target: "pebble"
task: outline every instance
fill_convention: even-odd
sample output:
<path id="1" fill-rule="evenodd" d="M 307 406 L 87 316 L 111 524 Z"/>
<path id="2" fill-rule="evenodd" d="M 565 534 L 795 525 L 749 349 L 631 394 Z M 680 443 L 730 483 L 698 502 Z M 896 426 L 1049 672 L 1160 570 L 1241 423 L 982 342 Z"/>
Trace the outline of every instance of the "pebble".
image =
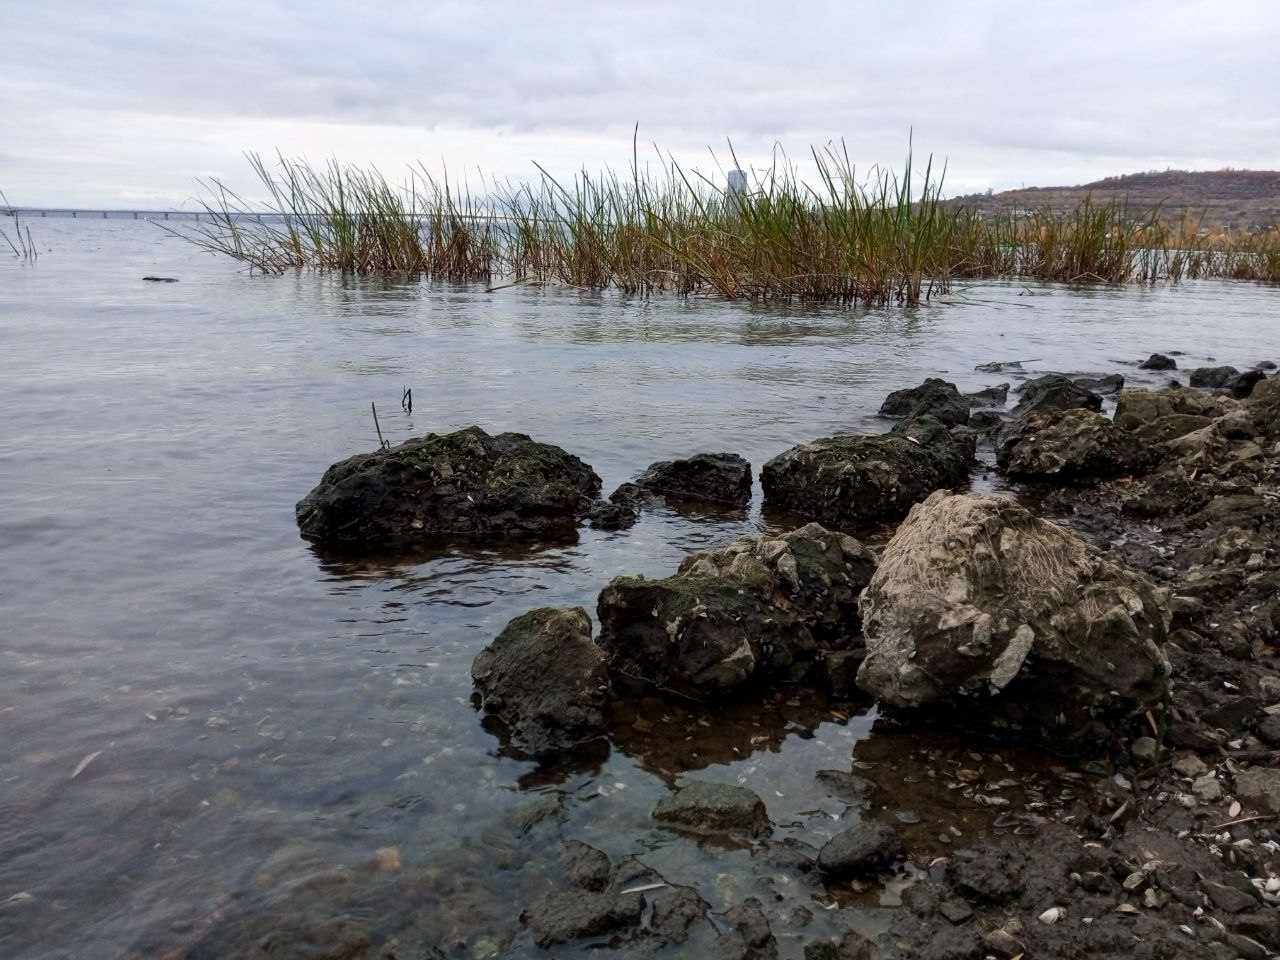
<path id="1" fill-rule="evenodd" d="M 1208 773 L 1194 780 L 1192 786 L 1192 792 L 1201 802 L 1210 803 L 1216 802 L 1222 799 L 1223 793 L 1221 785 L 1212 773 Z"/>
<path id="2" fill-rule="evenodd" d="M 1197 756 L 1193 754 L 1183 754 L 1176 758 L 1172 765 L 1174 770 L 1181 776 L 1192 779 L 1200 777 L 1207 773 L 1209 769 L 1205 763 Z"/>
<path id="3" fill-rule="evenodd" d="M 1135 760 L 1147 762 L 1155 760 L 1157 752 L 1157 743 L 1153 738 L 1144 736 L 1134 740 L 1130 746 L 1130 754 Z"/>

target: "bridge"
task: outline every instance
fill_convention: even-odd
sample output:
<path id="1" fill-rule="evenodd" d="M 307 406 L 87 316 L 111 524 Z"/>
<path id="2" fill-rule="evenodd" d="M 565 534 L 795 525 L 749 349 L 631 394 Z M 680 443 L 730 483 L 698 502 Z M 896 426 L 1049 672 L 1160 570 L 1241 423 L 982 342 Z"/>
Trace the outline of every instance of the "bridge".
<path id="1" fill-rule="evenodd" d="M 0 206 L 0 215 L 21 218 L 121 219 L 144 220 L 214 220 L 215 216 L 208 211 L 111 209 L 47 208 Z M 232 213 L 231 216 L 237 219 L 250 219 L 261 220 L 264 215 L 270 218 L 272 214 Z M 222 219 L 223 215 L 219 212 L 215 218 Z"/>

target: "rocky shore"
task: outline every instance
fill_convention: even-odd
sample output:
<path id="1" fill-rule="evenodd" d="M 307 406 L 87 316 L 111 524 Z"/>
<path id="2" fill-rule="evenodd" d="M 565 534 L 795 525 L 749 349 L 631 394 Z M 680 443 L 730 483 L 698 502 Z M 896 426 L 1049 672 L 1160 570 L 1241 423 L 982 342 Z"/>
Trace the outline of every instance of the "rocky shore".
<path id="1" fill-rule="evenodd" d="M 531 757 L 578 749 L 596 739 L 634 736 L 637 698 L 714 707 L 772 690 L 807 690 L 836 703 L 874 700 L 897 757 L 872 761 L 856 747 L 847 769 L 823 771 L 820 788 L 848 804 L 833 833 L 806 839 L 769 821 L 765 802 L 750 790 L 688 775 L 650 813 L 653 823 L 693 842 L 745 851 L 777 880 L 777 899 L 716 904 L 633 856 L 618 860 L 575 840 L 564 846 L 564 882 L 521 906 L 511 949 L 606 950 L 629 956 L 979 959 L 984 958 L 1267 958 L 1280 948 L 1280 378 L 1220 367 L 1191 371 L 1189 385 L 1134 390 L 1116 376 L 1051 374 L 966 395 L 941 379 L 892 393 L 881 412 L 899 420 L 883 435 L 823 437 L 778 454 L 760 472 L 765 503 L 796 518 L 793 528 L 690 554 L 666 577 L 619 576 L 600 590 L 593 617 L 583 608 L 533 610 L 514 620 L 474 662 L 476 700 L 512 748 Z M 653 496 L 744 506 L 751 466 L 729 453 L 657 463 L 603 501 L 592 469 L 558 448 L 474 428 L 338 463 L 298 509 L 304 534 L 375 546 L 424 534 L 534 536 L 585 523 L 623 529 Z M 856 906 L 893 889 L 901 902 L 888 926 L 870 930 Z M 936 817 L 949 796 L 973 811 L 974 827 L 964 831 Z M 1134 366 L 1166 375 L 1177 361 L 1159 353 Z M 1044 759 L 1020 766 L 1004 759 L 1022 750 Z M 991 364 L 991 372 L 1020 377 L 1018 364 Z"/>

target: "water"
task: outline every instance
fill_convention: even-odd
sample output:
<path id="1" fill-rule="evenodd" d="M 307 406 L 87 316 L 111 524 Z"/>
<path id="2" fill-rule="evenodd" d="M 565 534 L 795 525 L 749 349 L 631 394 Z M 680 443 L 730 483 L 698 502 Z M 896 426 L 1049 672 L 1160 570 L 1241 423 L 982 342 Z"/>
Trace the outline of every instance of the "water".
<path id="1" fill-rule="evenodd" d="M 480 956 L 531 951 L 515 917 L 532 896 L 557 881 L 560 840 L 578 836 L 616 856 L 636 854 L 676 882 L 694 884 L 718 911 L 762 890 L 808 900 L 785 874 L 760 868 L 745 850 L 702 846 L 653 828 L 647 812 L 684 773 L 749 785 L 765 799 L 778 833 L 818 842 L 838 828 L 842 808 L 814 784 L 816 769 L 848 769 L 856 746 L 867 745 L 873 715 L 837 712 L 822 699 L 789 689 L 704 716 L 655 700 L 607 746 L 541 765 L 503 749 L 470 704 L 469 663 L 510 618 L 536 605 L 585 605 L 614 574 L 670 572 L 684 552 L 768 528 L 778 518 L 656 511 L 623 534 L 585 530 L 572 546 L 444 552 L 404 562 L 341 563 L 319 556 L 297 536 L 292 507 L 331 462 L 375 445 L 370 400 L 391 440 L 475 423 L 559 444 L 592 464 L 610 489 L 655 460 L 706 450 L 736 450 L 757 465 L 794 443 L 841 431 L 886 428 L 873 414 L 886 392 L 938 374 L 974 389 L 1001 379 L 972 370 L 981 361 L 1026 359 L 1028 369 L 1136 373 L 1127 363 L 1157 350 L 1184 350 L 1183 368 L 1213 360 L 1243 367 L 1280 353 L 1275 290 L 1218 284 L 1079 292 L 1000 285 L 971 288 L 927 309 L 848 312 L 518 289 L 498 291 L 310 275 L 263 278 L 195 252 L 148 223 L 43 220 L 32 226 L 42 254 L 35 268 L 0 260 L 0 730 L 0 955 L 12 958 L 238 956 L 273 929 L 341 939 L 321 922 L 337 916 L 404 955 Z M 882 922 L 875 896 L 861 905 L 867 926 Z M 402 386 L 414 389 L 414 413 L 399 410 Z M 180 277 L 178 284 L 142 283 L 151 274 Z"/>

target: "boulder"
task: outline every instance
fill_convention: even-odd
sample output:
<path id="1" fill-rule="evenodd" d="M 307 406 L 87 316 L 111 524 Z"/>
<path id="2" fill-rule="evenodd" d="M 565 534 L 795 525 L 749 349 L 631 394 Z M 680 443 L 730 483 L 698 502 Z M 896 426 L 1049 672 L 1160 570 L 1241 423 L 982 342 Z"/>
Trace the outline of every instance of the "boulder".
<path id="1" fill-rule="evenodd" d="M 429 434 L 383 450 L 354 456 L 329 467 L 318 485 L 295 508 L 302 536 L 328 545 L 383 549 L 410 546 L 436 537 L 460 535 L 525 538 L 571 534 L 600 491 L 601 481 L 590 467 L 558 447 L 531 440 L 527 435 L 508 433 L 491 436 L 477 426 L 446 434 Z"/>
<path id="2" fill-rule="evenodd" d="M 1043 410 L 1080 408 L 1100 411 L 1102 403 L 1100 396 L 1074 382 L 1068 377 L 1057 374 L 1050 374 L 1026 382 L 1020 389 L 1020 399 L 1014 410 L 1015 414 L 1022 416 Z"/>
<path id="3" fill-rule="evenodd" d="M 1158 353 L 1154 353 L 1145 360 L 1138 364 L 1140 369 L 1159 371 L 1173 370 L 1177 368 L 1177 364 L 1174 359 L 1166 355 Z"/>
<path id="4" fill-rule="evenodd" d="M 1239 374 L 1228 382 L 1225 386 L 1230 392 L 1232 396 L 1241 399 L 1250 397 L 1258 383 L 1266 379 L 1264 373 L 1259 370 L 1251 370 Z"/>
<path id="5" fill-rule="evenodd" d="M 1063 410 L 1048 410 L 1026 416 L 1001 429 L 996 442 L 997 465 L 1006 475 L 1025 478 L 1103 476 L 1141 471 L 1150 464 L 1150 448 L 1132 433 L 1120 429 L 1107 417 L 1089 410 L 1075 408 Z"/>
<path id="6" fill-rule="evenodd" d="M 1230 366 L 1217 366 L 1215 367 L 1204 367 L 1193 369 L 1190 374 L 1189 381 L 1191 387 L 1199 388 L 1220 389 L 1225 387 L 1234 379 L 1240 375 L 1240 371 Z"/>
<path id="7" fill-rule="evenodd" d="M 996 386 L 985 388 L 981 390 L 962 395 L 971 408 L 998 407 L 1003 407 L 1007 401 L 1010 384 L 1003 383 Z"/>
<path id="8" fill-rule="evenodd" d="M 815 519 L 831 527 L 852 527 L 871 519 L 897 519 L 935 489 L 966 484 L 973 451 L 955 440 L 940 422 L 930 417 L 900 422 L 891 433 L 874 436 L 848 435 L 822 439 L 789 449 L 766 463 L 761 475 L 766 503 Z"/>
<path id="9" fill-rule="evenodd" d="M 818 869 L 825 877 L 840 878 L 852 875 L 873 873 L 903 854 L 905 849 L 902 839 L 892 827 L 869 821 L 863 821 L 835 835 L 819 850 Z"/>
<path id="10" fill-rule="evenodd" d="M 1190 414 L 1170 414 L 1142 424 L 1132 431 L 1134 436 L 1151 443 L 1160 444 L 1189 434 L 1209 426 L 1214 422 L 1212 418 Z"/>
<path id="11" fill-rule="evenodd" d="M 901 417 L 915 417 L 931 415 L 950 426 L 966 423 L 968 419 L 969 403 L 959 392 L 955 384 L 936 378 L 927 378 L 921 386 L 893 391 L 883 402 L 879 412 L 883 415 Z"/>
<path id="12" fill-rule="evenodd" d="M 592 640 L 591 621 L 583 608 L 541 608 L 516 617 L 473 662 L 472 679 L 484 710 L 497 714 L 510 728 L 513 737 L 535 752 L 562 747 L 598 737 L 605 731 L 610 686 L 605 654 Z"/>
<path id="13" fill-rule="evenodd" d="M 739 455 L 728 453 L 702 454 L 685 459 L 658 462 L 651 465 L 634 481 L 637 486 L 676 498 L 745 507 L 751 500 L 751 465 Z"/>
<path id="14" fill-rule="evenodd" d="M 1238 402 L 1228 397 L 1203 393 L 1179 387 L 1158 390 L 1126 389 L 1119 394 L 1114 418 L 1116 425 L 1126 430 L 1136 431 L 1159 418 L 1177 414 L 1187 414 L 1211 418 L 1216 418 L 1239 408 Z"/>
<path id="15" fill-rule="evenodd" d="M 664 688 L 694 696 L 739 685 L 762 674 L 789 676 L 804 672 L 822 652 L 861 647 L 856 599 L 874 572 L 875 556 L 855 539 L 811 524 L 776 538 L 762 536 L 741 539 L 721 548 L 687 555 L 674 576 L 652 581 L 643 577 L 617 577 L 599 594 L 600 646 L 608 654 L 613 669 Z"/>
<path id="16" fill-rule="evenodd" d="M 943 715 L 977 726 L 1017 729 L 1059 748 L 1096 737 L 1101 724 L 1162 708 L 1169 689 L 1169 665 L 1161 649 L 1171 620 L 1167 596 L 1138 574 L 1098 556 L 1088 544 L 1064 528 L 1038 518 L 1011 500 L 988 496 L 964 496 L 938 492 L 914 508 L 887 545 L 878 568 L 860 601 L 868 654 L 858 674 L 858 685 L 880 701 L 898 707 L 936 706 Z"/>
<path id="17" fill-rule="evenodd" d="M 754 835 L 762 834 L 770 828 L 764 802 L 748 788 L 735 785 L 695 780 L 687 783 L 657 804 L 652 813 L 655 821 L 695 832 L 710 833 L 743 832 Z"/>
<path id="18" fill-rule="evenodd" d="M 1074 384 L 1084 389 L 1100 395 L 1111 395 L 1119 392 L 1124 387 L 1125 379 L 1121 374 L 1112 374 L 1099 377 L 1081 376 L 1072 378 Z"/>

